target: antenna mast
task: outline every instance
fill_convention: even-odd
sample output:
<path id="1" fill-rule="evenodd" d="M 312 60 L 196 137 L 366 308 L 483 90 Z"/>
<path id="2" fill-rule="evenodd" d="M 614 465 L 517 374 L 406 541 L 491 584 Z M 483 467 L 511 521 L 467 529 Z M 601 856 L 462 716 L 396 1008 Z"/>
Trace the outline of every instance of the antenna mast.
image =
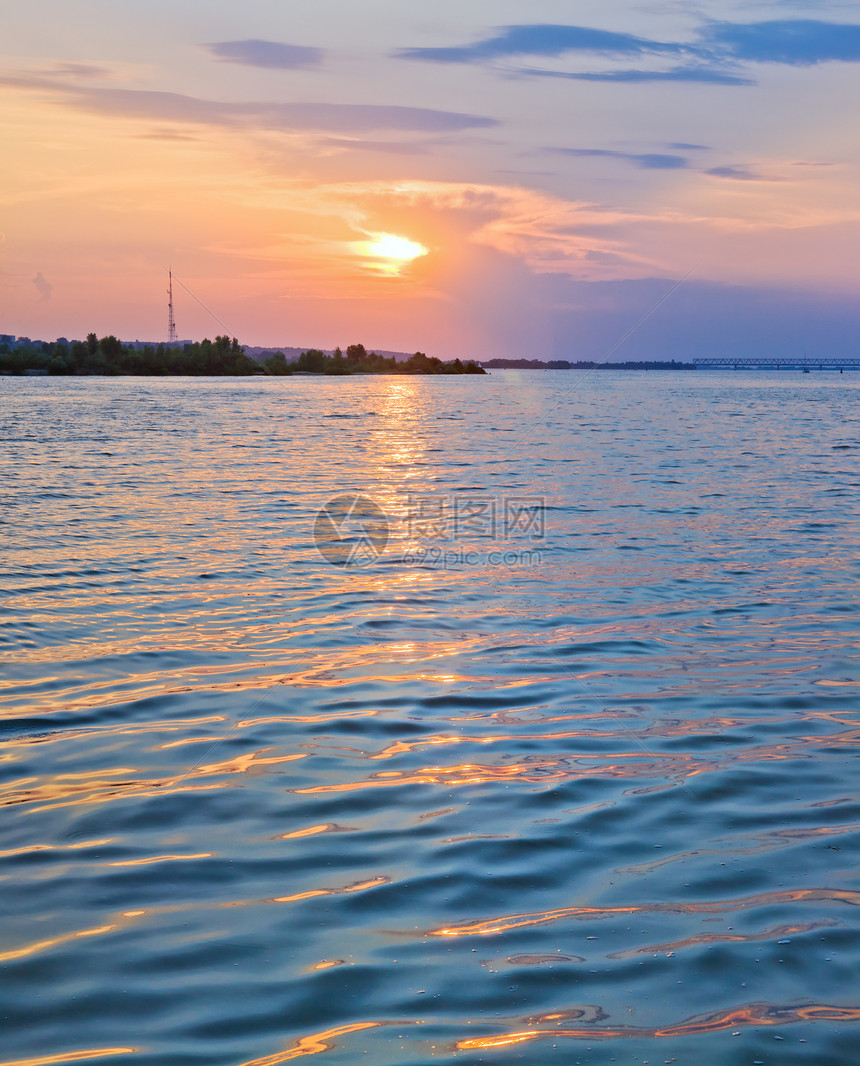
<path id="1" fill-rule="evenodd" d="M 168 307 L 168 344 L 177 344 L 177 336 L 173 302 L 172 275 L 172 269 L 169 272 L 169 283 L 168 294 L 169 298 Z"/>

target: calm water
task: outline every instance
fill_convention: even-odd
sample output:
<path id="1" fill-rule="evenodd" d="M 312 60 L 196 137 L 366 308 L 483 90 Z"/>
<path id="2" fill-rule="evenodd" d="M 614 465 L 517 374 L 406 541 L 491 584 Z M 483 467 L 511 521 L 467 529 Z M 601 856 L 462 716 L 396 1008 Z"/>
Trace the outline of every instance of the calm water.
<path id="1" fill-rule="evenodd" d="M 3 478 L 0 726 L 2 1063 L 126 1062 L 131 1066 L 271 1066 L 324 1052 L 330 1066 L 460 1063 L 848 1066 L 860 1058 L 857 748 L 860 731 L 858 508 L 860 501 L 860 375 L 495 373 L 486 379 L 0 380 Z M 348 492 L 372 496 L 391 524 L 385 551 L 362 566 L 330 566 L 314 545 L 314 517 L 329 498 Z"/>

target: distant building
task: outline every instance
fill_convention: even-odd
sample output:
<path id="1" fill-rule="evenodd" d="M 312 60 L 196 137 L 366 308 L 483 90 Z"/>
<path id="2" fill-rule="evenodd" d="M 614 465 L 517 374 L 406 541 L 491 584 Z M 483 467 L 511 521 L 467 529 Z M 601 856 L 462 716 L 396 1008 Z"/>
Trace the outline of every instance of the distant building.
<path id="1" fill-rule="evenodd" d="M 23 373 L 26 376 L 46 376 L 49 372 L 45 369 L 25 369 Z"/>
<path id="2" fill-rule="evenodd" d="M 6 335 L 0 334 L 0 344 L 4 343 L 13 346 L 15 343 L 16 339 L 15 335 Z"/>
<path id="3" fill-rule="evenodd" d="M 18 337 L 16 343 L 17 347 L 27 346 L 31 346 L 33 343 L 29 337 Z"/>

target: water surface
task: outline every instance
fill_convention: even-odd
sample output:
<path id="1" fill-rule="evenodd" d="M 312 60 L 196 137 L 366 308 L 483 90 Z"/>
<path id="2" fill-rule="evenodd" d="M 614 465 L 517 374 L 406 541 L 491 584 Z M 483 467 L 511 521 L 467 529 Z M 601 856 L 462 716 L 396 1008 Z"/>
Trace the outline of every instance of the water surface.
<path id="1" fill-rule="evenodd" d="M 128 1062 L 129 1066 L 269 1066 L 323 1053 L 331 1064 L 681 1063 L 849 1066 L 860 1044 L 857 754 L 860 675 L 857 652 L 860 376 L 786 373 L 509 373 L 482 378 L 230 379 L 0 379 L 3 461 L 0 739 L 2 1063 Z M 314 517 L 328 499 L 347 492 L 371 496 L 391 522 L 386 550 L 362 566 L 330 566 L 314 545 Z M 504 522 L 515 501 L 544 501 L 543 528 Z"/>

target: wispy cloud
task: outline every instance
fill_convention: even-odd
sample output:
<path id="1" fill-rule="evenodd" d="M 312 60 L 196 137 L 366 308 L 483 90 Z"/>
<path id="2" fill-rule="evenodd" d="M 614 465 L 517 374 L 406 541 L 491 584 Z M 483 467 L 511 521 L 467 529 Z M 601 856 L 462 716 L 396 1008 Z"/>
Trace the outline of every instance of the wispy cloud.
<path id="1" fill-rule="evenodd" d="M 419 141 L 388 141 L 372 140 L 365 138 L 352 138 L 328 136 L 321 138 L 317 143 L 320 147 L 346 151 L 374 152 L 383 154 L 398 155 L 426 155 L 429 149 L 426 143 Z"/>
<path id="2" fill-rule="evenodd" d="M 564 147 L 547 147 L 542 150 L 551 154 L 580 158 L 609 158 L 629 163 L 641 169 L 658 170 L 675 170 L 690 169 L 690 161 L 686 156 L 666 153 L 637 153 L 618 150 L 594 148 Z M 697 172 L 720 179 L 747 182 L 782 182 L 787 180 L 783 175 L 761 172 L 754 164 L 741 164 L 721 165 Z M 704 146 L 676 144 L 675 147 L 683 147 L 691 150 L 704 148 Z"/>
<path id="3" fill-rule="evenodd" d="M 212 43 L 203 46 L 218 60 L 260 68 L 286 70 L 309 68 L 319 65 L 323 57 L 323 50 L 319 48 L 258 39 L 241 40 Z"/>
<path id="4" fill-rule="evenodd" d="M 614 254 L 613 265 L 622 262 L 636 275 L 651 269 L 615 232 L 617 225 L 633 217 L 595 204 L 568 200 L 517 186 L 421 181 L 352 182 L 290 188 L 290 202 L 305 218 L 341 216 L 353 229 L 368 233 L 392 228 L 434 249 L 421 268 L 430 270 L 445 247 L 448 265 L 470 245 L 481 245 L 518 260 L 533 272 L 594 276 L 608 276 L 596 268 L 600 261 L 587 253 L 596 251 Z"/>
<path id="5" fill-rule="evenodd" d="M 697 66 L 674 67 L 667 70 L 626 69 L 622 70 L 581 72 L 555 71 L 533 68 L 520 68 L 516 73 L 542 77 L 550 77 L 593 82 L 625 83 L 672 82 L 697 83 L 715 85 L 731 85 L 735 86 L 756 84 L 753 79 L 726 69 L 696 65 Z"/>
<path id="6" fill-rule="evenodd" d="M 87 79 L 112 77 L 113 71 L 109 68 L 98 64 L 75 62 L 68 62 L 54 65 L 48 72 L 53 75 L 63 77 L 82 78 Z"/>
<path id="7" fill-rule="evenodd" d="M 39 270 L 31 282 L 35 287 L 39 295 L 41 301 L 46 302 L 51 299 L 53 291 L 53 286 L 48 282 Z"/>
<path id="8" fill-rule="evenodd" d="M 812 19 L 783 19 L 744 23 L 713 20 L 705 21 L 692 41 L 663 41 L 582 26 L 539 24 L 509 26 L 466 46 L 405 48 L 394 54 L 400 58 L 446 63 L 482 63 L 522 57 L 557 57 L 572 55 L 608 58 L 621 61 L 635 57 L 674 57 L 681 60 L 664 70 L 652 69 L 644 65 L 627 69 L 575 70 L 553 70 L 536 66 L 516 67 L 513 72 L 522 75 L 611 83 L 683 82 L 717 85 L 752 85 L 755 80 L 742 71 L 743 63 L 771 63 L 806 66 L 833 61 L 860 62 L 860 24 L 830 22 Z"/>
<path id="9" fill-rule="evenodd" d="M 155 129 L 137 135 L 138 139 L 166 142 L 187 143 L 200 143 L 203 138 L 174 129 Z"/>
<path id="10" fill-rule="evenodd" d="M 776 182 L 786 180 L 779 176 L 769 176 L 756 171 L 747 165 L 725 165 L 711 168 L 703 172 L 707 175 L 719 178 L 738 181 L 765 182 Z"/>
<path id="11" fill-rule="evenodd" d="M 543 24 L 507 26 L 494 36 L 461 47 L 430 47 L 401 49 L 395 54 L 399 57 L 445 63 L 459 63 L 522 55 L 558 56 L 570 52 L 584 52 L 608 55 L 640 55 L 656 53 L 677 53 L 685 50 L 683 45 L 655 41 L 632 35 L 579 26 Z"/>
<path id="12" fill-rule="evenodd" d="M 665 170 L 686 168 L 689 164 L 685 157 L 675 154 L 649 153 L 632 153 L 605 149 L 583 148 L 567 148 L 559 147 L 545 149 L 556 154 L 578 157 L 605 157 L 623 160 L 631 163 L 640 168 Z"/>
<path id="13" fill-rule="evenodd" d="M 233 103 L 167 92 L 79 86 L 65 84 L 49 79 L 21 75 L 0 77 L 0 85 L 53 93 L 64 103 L 77 109 L 104 116 L 199 125 L 284 131 L 312 131 L 353 134 L 386 131 L 430 133 L 447 133 L 498 125 L 495 119 L 463 113 L 394 105 L 342 104 L 319 102 L 276 103 L 272 102 Z"/>
<path id="14" fill-rule="evenodd" d="M 860 62 L 860 25 L 805 19 L 775 20 L 751 23 L 709 22 L 700 34 L 705 46 L 739 61 L 767 62 L 800 66 L 813 65 L 829 61 Z"/>

